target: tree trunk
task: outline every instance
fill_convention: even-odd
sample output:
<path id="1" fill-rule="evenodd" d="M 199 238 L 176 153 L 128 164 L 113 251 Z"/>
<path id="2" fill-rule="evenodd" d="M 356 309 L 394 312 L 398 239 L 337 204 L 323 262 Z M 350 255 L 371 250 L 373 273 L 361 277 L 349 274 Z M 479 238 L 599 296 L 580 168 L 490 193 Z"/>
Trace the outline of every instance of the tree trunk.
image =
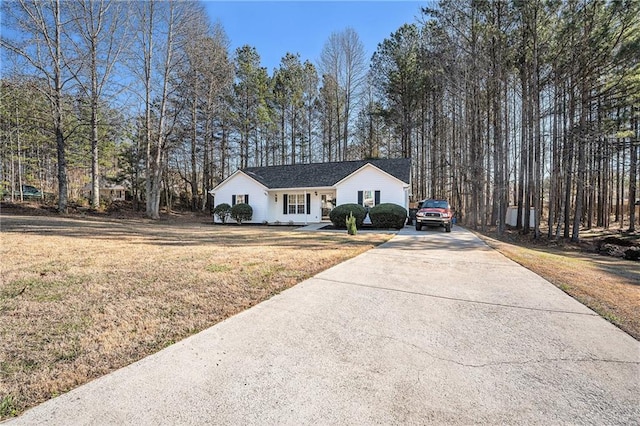
<path id="1" fill-rule="evenodd" d="M 59 193 L 58 206 L 58 210 L 61 214 L 67 211 L 68 197 L 67 167 L 66 154 L 66 143 L 63 131 L 63 116 L 62 99 L 63 95 L 62 70 L 62 50 L 61 37 L 62 25 L 60 19 L 60 0 L 56 0 L 54 7 L 55 28 L 54 63 L 54 78 L 55 82 L 54 101 L 54 123 L 56 139 L 57 156 L 58 164 L 58 187 Z"/>
<path id="2" fill-rule="evenodd" d="M 190 181 L 191 197 L 191 207 L 192 211 L 198 210 L 198 192 L 199 188 L 198 181 L 197 158 L 197 143 L 198 131 L 197 133 L 198 123 L 197 111 L 198 97 L 196 93 L 191 100 L 191 159 L 191 177 Z M 196 83 L 196 88 L 193 92 L 197 93 L 198 92 Z"/>
<path id="3" fill-rule="evenodd" d="M 540 219 L 543 199 L 542 182 L 542 169 L 543 165 L 542 156 L 543 151 L 541 134 L 540 133 L 541 118 L 540 103 L 540 93 L 537 38 L 537 32 L 536 30 L 535 45 L 533 63 L 533 95 L 532 100 L 533 104 L 532 113 L 532 141 L 534 145 L 535 151 L 532 165 L 534 170 L 532 189 L 534 216 L 534 239 L 540 238 Z"/>
<path id="4" fill-rule="evenodd" d="M 635 232 L 636 218 L 637 181 L 638 159 L 638 150 L 640 147 L 640 143 L 638 142 L 638 138 L 640 127 L 638 124 L 638 116 L 634 114 L 634 119 L 632 119 L 632 129 L 634 129 L 634 135 L 631 139 L 630 144 L 630 162 L 629 185 L 629 232 Z"/>
<path id="5" fill-rule="evenodd" d="M 100 208 L 100 181 L 99 158 L 98 129 L 98 115 L 99 101 L 98 82 L 97 69 L 98 63 L 97 53 L 98 47 L 95 33 L 89 35 L 90 39 L 91 69 L 91 90 L 90 94 L 91 104 L 91 158 L 92 166 L 91 173 L 92 185 L 91 198 L 92 206 L 95 210 Z"/>
<path id="6" fill-rule="evenodd" d="M 569 94 L 569 122 L 567 139 L 565 145 L 566 150 L 563 156 L 565 160 L 565 186 L 564 209 L 564 227 L 563 236 L 566 240 L 570 237 L 571 215 L 572 206 L 571 199 L 573 183 L 573 176 L 575 148 L 575 124 L 574 120 L 575 114 L 575 99 L 574 90 L 571 82 L 568 86 Z"/>
<path id="7" fill-rule="evenodd" d="M 585 193 L 586 165 L 585 151 L 588 138 L 587 121 L 590 106 L 588 86 L 584 80 L 581 85 L 581 99 L 582 97 L 579 129 L 578 150 L 578 162 L 577 166 L 578 176 L 576 184 L 576 195 L 575 212 L 573 222 L 573 228 L 571 238 L 571 242 L 578 242 L 580 229 L 583 213 Z"/>
<path id="8" fill-rule="evenodd" d="M 558 79 L 556 74 L 553 101 L 552 136 L 551 160 L 552 168 L 550 179 L 548 227 L 548 239 L 554 239 L 554 228 L 558 211 L 559 187 L 560 169 L 559 134 L 559 113 L 560 113 L 558 92 L 560 88 Z"/>

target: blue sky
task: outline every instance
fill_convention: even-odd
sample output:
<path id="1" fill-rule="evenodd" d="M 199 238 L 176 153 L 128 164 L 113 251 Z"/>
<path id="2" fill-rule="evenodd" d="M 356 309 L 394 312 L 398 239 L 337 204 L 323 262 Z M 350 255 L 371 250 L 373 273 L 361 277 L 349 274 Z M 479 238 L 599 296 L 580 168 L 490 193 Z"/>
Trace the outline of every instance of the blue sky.
<path id="1" fill-rule="evenodd" d="M 427 5 L 425 1 L 216 1 L 209 0 L 204 3 L 212 21 L 220 21 L 230 39 L 232 51 L 246 44 L 256 47 L 261 57 L 262 64 L 270 74 L 277 68 L 282 57 L 288 52 L 301 54 L 301 61 L 309 60 L 316 65 L 324 44 L 332 32 L 339 32 L 349 27 L 353 28 L 358 34 L 365 47 L 367 58 L 371 57 L 378 44 L 405 23 L 413 23 L 420 15 L 420 7 Z"/>

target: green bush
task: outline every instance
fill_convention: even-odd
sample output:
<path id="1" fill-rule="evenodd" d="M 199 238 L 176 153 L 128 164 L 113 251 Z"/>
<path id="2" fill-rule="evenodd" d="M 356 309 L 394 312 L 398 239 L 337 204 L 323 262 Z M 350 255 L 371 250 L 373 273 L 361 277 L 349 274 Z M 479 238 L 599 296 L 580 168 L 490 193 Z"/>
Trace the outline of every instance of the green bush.
<path id="1" fill-rule="evenodd" d="M 221 203 L 214 208 L 213 213 L 215 217 L 216 217 L 224 224 L 229 217 L 231 212 L 231 207 L 229 204 L 225 203 Z"/>
<path id="2" fill-rule="evenodd" d="M 400 229 L 404 227 L 407 219 L 407 210 L 401 206 L 391 203 L 384 203 L 375 206 L 370 209 L 369 214 L 373 227 L 378 228 L 393 228 Z"/>
<path id="3" fill-rule="evenodd" d="M 356 220 L 356 227 L 361 229 L 363 221 L 366 215 L 366 211 L 364 207 L 360 205 L 356 204 L 343 204 L 338 206 L 331 210 L 330 215 L 330 219 L 335 228 L 344 229 L 346 228 L 346 223 L 345 221 L 351 212 Z"/>
<path id="4" fill-rule="evenodd" d="M 240 203 L 233 206 L 230 211 L 230 215 L 239 225 L 244 221 L 252 220 L 253 211 L 251 206 L 245 203 Z"/>

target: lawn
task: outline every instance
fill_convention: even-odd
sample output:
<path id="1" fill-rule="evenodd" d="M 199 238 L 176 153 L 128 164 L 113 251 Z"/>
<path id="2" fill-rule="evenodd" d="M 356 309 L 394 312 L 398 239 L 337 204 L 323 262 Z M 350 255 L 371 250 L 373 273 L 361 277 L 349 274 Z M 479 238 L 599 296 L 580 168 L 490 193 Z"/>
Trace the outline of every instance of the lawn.
<path id="1" fill-rule="evenodd" d="M 252 306 L 333 265 L 352 257 L 388 240 L 391 234 L 362 233 L 354 237 L 343 233 L 310 233 L 294 231 L 288 227 L 236 226 L 212 225 L 207 217 L 189 221 L 150 221 L 142 219 L 77 218 L 50 216 L 20 216 L 2 214 L 1 220 L 0 347 L 0 419 L 16 415 L 28 408 L 114 370 L 129 364 Z"/>

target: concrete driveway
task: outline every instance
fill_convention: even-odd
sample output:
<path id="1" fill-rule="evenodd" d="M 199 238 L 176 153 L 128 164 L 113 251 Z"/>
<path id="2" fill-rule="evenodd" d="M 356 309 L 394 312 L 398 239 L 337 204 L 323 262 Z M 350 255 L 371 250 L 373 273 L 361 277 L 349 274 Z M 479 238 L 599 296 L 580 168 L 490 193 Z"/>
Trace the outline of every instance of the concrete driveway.
<path id="1" fill-rule="evenodd" d="M 640 344 L 541 278 L 487 247 L 471 233 L 456 227 L 451 234 L 438 230 L 416 232 L 407 228 L 388 243 L 330 269 L 261 304 L 139 362 L 90 383 L 28 411 L 9 424 L 85 425 L 110 424 L 359 424 L 637 424 L 640 420 Z"/>

